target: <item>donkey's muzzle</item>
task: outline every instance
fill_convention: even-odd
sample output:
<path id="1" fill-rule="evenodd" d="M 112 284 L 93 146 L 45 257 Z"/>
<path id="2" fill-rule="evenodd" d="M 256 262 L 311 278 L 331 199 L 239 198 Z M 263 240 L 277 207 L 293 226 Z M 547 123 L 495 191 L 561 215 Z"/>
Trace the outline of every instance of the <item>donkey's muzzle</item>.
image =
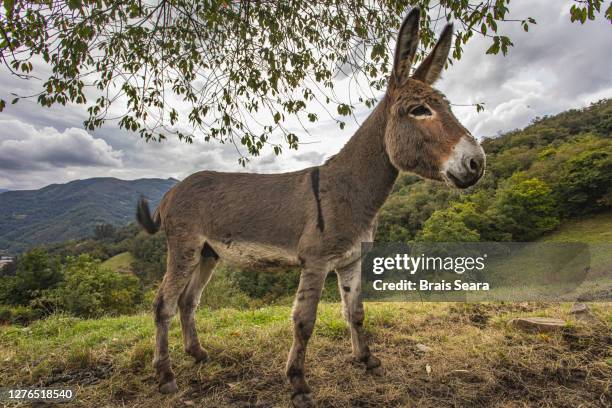
<path id="1" fill-rule="evenodd" d="M 452 182 L 456 187 L 461 188 L 466 188 L 471 186 L 475 184 L 480 179 L 479 175 L 475 176 L 471 176 L 468 178 L 462 178 L 455 176 L 452 172 L 448 171 L 447 170 L 446 175 Z"/>
<path id="2" fill-rule="evenodd" d="M 450 169 L 446 173 L 447 177 L 459 188 L 467 188 L 477 183 L 484 173 L 485 163 L 484 154 L 463 158 L 461 169 L 454 174 Z"/>
<path id="3" fill-rule="evenodd" d="M 484 155 L 471 157 L 467 157 L 462 160 L 462 165 L 459 171 L 453 172 L 449 169 L 446 173 L 446 176 L 451 180 L 456 187 L 461 188 L 467 188 L 477 183 L 484 173 L 485 164 Z"/>
<path id="4" fill-rule="evenodd" d="M 454 184 L 457 188 L 466 188 L 475 184 L 483 176 L 485 168 L 485 155 L 481 146 L 475 142 L 474 138 L 462 138 L 461 142 L 456 146 L 444 172 L 445 177 Z"/>

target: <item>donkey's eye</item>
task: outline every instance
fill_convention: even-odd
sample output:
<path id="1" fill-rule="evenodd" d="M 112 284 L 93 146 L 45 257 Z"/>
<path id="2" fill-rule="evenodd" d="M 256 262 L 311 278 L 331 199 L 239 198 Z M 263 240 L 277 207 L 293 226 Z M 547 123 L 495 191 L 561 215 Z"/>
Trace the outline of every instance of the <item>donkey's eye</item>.
<path id="1" fill-rule="evenodd" d="M 410 111 L 410 115 L 417 116 L 417 117 L 422 116 L 431 116 L 432 114 L 431 110 L 425 106 L 421 105 L 415 107 Z"/>

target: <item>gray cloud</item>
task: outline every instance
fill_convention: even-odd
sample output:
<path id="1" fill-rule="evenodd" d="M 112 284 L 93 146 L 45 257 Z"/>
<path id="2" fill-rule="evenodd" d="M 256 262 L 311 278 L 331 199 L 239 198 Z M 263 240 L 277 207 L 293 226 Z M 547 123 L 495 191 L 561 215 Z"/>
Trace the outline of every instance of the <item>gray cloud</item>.
<path id="1" fill-rule="evenodd" d="M 95 138 L 82 129 L 70 128 L 60 132 L 53 128 L 47 127 L 38 130 L 31 125 L 15 120 L 0 120 L 0 128 L 4 134 L 4 140 L 0 141 L 0 168 L 4 170 L 38 170 L 56 167 L 62 168 L 73 166 L 120 166 L 122 153 L 115 150 L 103 140 Z"/>
<path id="2" fill-rule="evenodd" d="M 314 151 L 310 151 L 310 152 L 303 153 L 296 156 L 295 159 L 301 162 L 304 162 L 315 165 L 321 164 L 325 155 L 325 153 L 318 152 Z"/>
<path id="3" fill-rule="evenodd" d="M 499 26 L 502 34 L 510 36 L 514 44 L 506 57 L 484 54 L 490 43 L 490 39 L 474 38 L 467 46 L 465 56 L 451 67 L 439 85 L 452 102 L 460 104 L 485 102 L 486 110 L 478 115 L 473 108 L 455 108 L 456 114 L 476 136 L 491 136 L 501 132 L 526 126 L 534 117 L 553 114 L 571 108 L 584 106 L 601 98 L 612 96 L 612 55 L 609 51 L 612 26 L 601 16 L 595 21 L 582 25 L 570 22 L 569 15 L 571 1 L 554 2 L 540 1 L 512 2 L 510 18 L 523 19 L 530 15 L 538 21 L 526 34 L 518 24 L 507 23 Z"/>

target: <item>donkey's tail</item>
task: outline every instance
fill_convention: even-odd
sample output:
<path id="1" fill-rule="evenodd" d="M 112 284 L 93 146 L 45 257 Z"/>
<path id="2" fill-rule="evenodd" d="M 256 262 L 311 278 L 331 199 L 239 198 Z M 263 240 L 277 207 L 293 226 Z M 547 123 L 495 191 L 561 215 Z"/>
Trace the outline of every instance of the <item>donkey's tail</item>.
<path id="1" fill-rule="evenodd" d="M 161 223 L 159 212 L 156 210 L 152 218 L 149 207 L 148 202 L 142 195 L 138 202 L 136 214 L 136 218 L 139 224 L 150 234 L 154 234 L 159 231 Z"/>

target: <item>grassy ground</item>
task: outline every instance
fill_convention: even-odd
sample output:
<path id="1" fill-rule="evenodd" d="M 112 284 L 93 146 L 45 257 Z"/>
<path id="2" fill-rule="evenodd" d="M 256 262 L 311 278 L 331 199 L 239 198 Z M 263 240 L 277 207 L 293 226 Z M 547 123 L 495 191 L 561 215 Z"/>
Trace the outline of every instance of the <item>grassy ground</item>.
<path id="1" fill-rule="evenodd" d="M 610 406 L 612 375 L 612 304 L 591 304 L 597 320 L 587 323 L 574 320 L 568 313 L 569 304 L 531 304 L 367 303 L 366 326 L 374 353 L 382 359 L 385 369 L 382 376 L 374 377 L 347 361 L 350 346 L 347 327 L 341 317 L 338 304 L 320 305 L 318 322 L 307 356 L 307 375 L 320 407 L 513 407 L 536 406 L 575 407 Z M 170 346 L 180 389 L 178 395 L 164 396 L 157 393 L 151 362 L 153 353 L 153 320 L 149 314 L 92 320 L 83 320 L 57 316 L 37 322 L 26 328 L 11 326 L 0 328 L 0 382 L 1 386 L 22 385 L 69 386 L 77 388 L 77 398 L 72 406 L 135 406 L 269 407 L 288 406 L 290 392 L 283 375 L 285 358 L 291 342 L 290 307 L 279 306 L 243 311 L 233 309 L 199 310 L 197 319 L 203 345 L 209 350 L 211 361 L 197 366 L 182 351 L 179 324 L 175 322 L 171 331 Z M 562 318 L 568 322 L 564 331 L 551 334 L 531 334 L 520 332 L 508 323 L 514 316 L 546 316 Z M 432 349 L 423 353 L 415 346 L 420 342 Z"/>
<path id="2" fill-rule="evenodd" d="M 124 252 L 108 259 L 102 263 L 102 266 L 110 269 L 117 272 L 124 272 L 128 273 L 131 272 L 131 264 L 133 260 L 133 257 L 130 252 Z"/>
<path id="3" fill-rule="evenodd" d="M 307 375 L 319 407 L 603 407 L 612 405 L 612 303 L 590 303 L 596 319 L 588 322 L 576 321 L 568 312 L 571 304 L 501 303 L 469 304 L 435 303 L 366 303 L 366 326 L 373 352 L 383 360 L 384 371 L 381 377 L 368 376 L 363 368 L 348 361 L 350 346 L 348 329 L 341 316 L 338 303 L 322 303 L 317 324 L 307 355 Z M 283 375 L 285 359 L 291 343 L 290 306 L 273 306 L 252 310 L 225 309 L 211 310 L 208 306 L 223 304 L 243 308 L 251 304 L 244 295 L 235 291 L 226 280 L 216 277 L 207 289 L 197 319 L 201 339 L 211 358 L 208 363 L 197 365 L 183 352 L 178 321 L 171 329 L 170 346 L 179 388 L 179 394 L 167 396 L 158 394 L 152 367 L 154 325 L 150 313 L 95 320 L 86 320 L 57 316 L 33 323 L 28 327 L 0 326 L 0 387 L 33 385 L 76 388 L 78 398 L 68 406 L 151 407 L 199 406 L 206 407 L 288 407 L 290 390 Z M 567 222 L 541 241 L 612 243 L 612 212 Z M 546 316 L 564 319 L 568 324 L 561 332 L 548 334 L 528 334 L 513 328 L 508 322 L 516 316 Z M 103 263 L 114 270 L 129 270 L 131 255 L 124 252 Z M 428 352 L 419 351 L 419 343 L 431 348 Z"/>
<path id="4" fill-rule="evenodd" d="M 539 241 L 568 242 L 602 243 L 603 242 L 612 242 L 612 212 L 599 214 L 566 220 L 553 232 L 542 237 Z"/>

